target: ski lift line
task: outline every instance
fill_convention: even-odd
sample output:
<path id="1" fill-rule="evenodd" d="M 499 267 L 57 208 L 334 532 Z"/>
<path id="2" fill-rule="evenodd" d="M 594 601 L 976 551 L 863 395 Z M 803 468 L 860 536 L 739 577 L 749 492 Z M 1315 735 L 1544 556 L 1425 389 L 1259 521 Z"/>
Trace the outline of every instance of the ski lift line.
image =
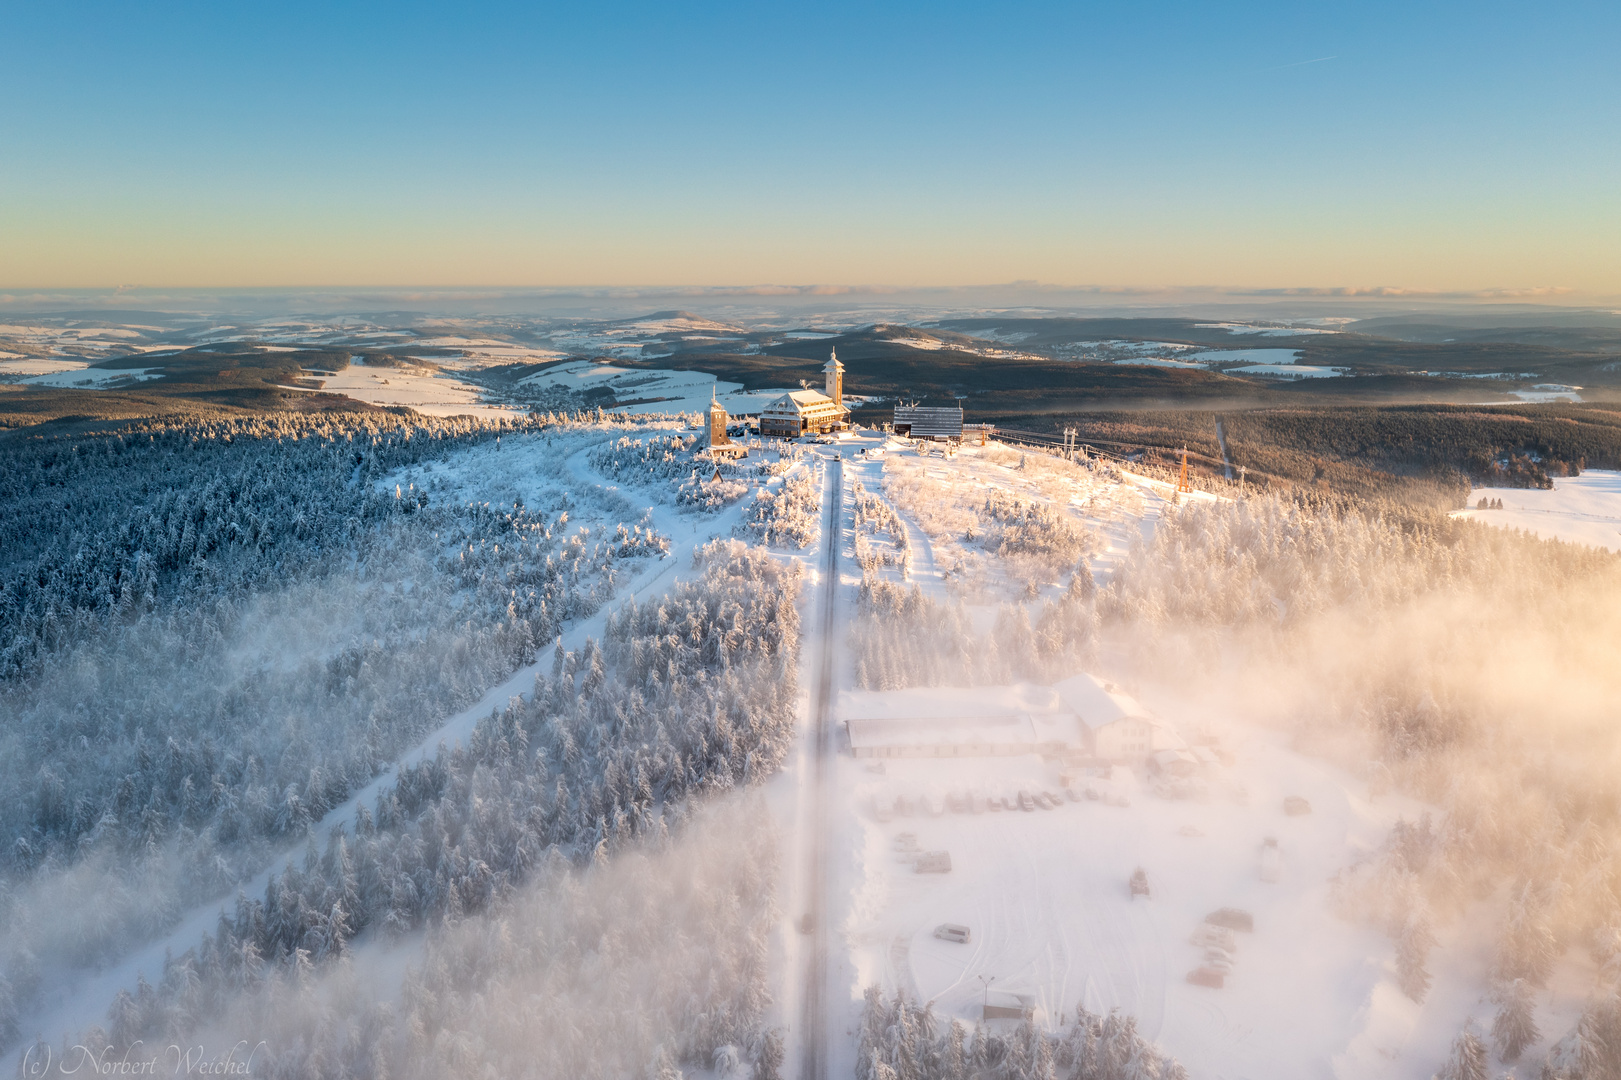
<path id="1" fill-rule="evenodd" d="M 1141 463 L 1118 453 L 1100 449 L 1100 445 L 1123 447 L 1138 447 L 1144 450 L 1155 450 L 1180 456 L 1182 450 L 1152 444 L 1130 443 L 1117 440 L 1076 441 L 1076 447 L 1088 450 L 1091 455 L 1131 465 Z M 993 437 L 1005 441 L 1041 447 L 1063 448 L 1062 437 L 1035 432 L 997 427 Z M 1196 461 L 1222 469 L 1226 463 L 1220 459 L 1197 451 L 1188 450 L 1189 461 Z M 1288 483 L 1298 482 L 1251 466 L 1245 466 L 1246 472 Z"/>
<path id="2" fill-rule="evenodd" d="M 1040 447 L 1064 448 L 1065 442 L 1059 437 L 1012 429 L 998 428 L 994 436 L 998 439 Z M 1138 464 L 1129 457 L 1118 453 L 1100 449 L 1098 444 L 1121 446 L 1132 446 L 1139 445 L 1110 440 L 1096 440 L 1088 442 L 1077 440 L 1072 445 L 1077 449 L 1085 449 L 1090 456 L 1105 458 L 1125 464 Z M 1189 455 L 1206 461 L 1213 460 L 1191 451 Z M 1162 447 L 1148 446 L 1143 449 L 1166 449 Z"/>

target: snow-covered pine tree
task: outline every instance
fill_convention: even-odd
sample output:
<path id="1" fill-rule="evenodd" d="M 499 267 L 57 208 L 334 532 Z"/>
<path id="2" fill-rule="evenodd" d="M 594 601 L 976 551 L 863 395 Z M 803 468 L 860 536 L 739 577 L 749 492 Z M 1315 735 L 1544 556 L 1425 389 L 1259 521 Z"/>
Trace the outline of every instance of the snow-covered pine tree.
<path id="1" fill-rule="evenodd" d="M 1422 1002 L 1431 984 L 1431 977 L 1427 969 L 1427 954 L 1435 943 L 1435 938 L 1426 917 L 1421 914 L 1408 918 L 1397 941 L 1396 964 L 1398 983 L 1404 994 L 1416 1002 Z"/>
<path id="2" fill-rule="evenodd" d="M 1437 1076 L 1436 1080 L 1489 1080 L 1489 1057 L 1483 1041 L 1475 1029 L 1474 1022 L 1470 1021 L 1454 1041 L 1449 1058 Z"/>
<path id="3" fill-rule="evenodd" d="M 1502 1060 L 1508 1062 L 1516 1061 L 1526 1048 L 1539 1040 L 1540 1034 L 1534 1015 L 1534 998 L 1532 988 L 1526 980 L 1517 978 L 1507 984 L 1499 986 L 1494 995 L 1498 1008 L 1492 1027 L 1492 1036 Z"/>

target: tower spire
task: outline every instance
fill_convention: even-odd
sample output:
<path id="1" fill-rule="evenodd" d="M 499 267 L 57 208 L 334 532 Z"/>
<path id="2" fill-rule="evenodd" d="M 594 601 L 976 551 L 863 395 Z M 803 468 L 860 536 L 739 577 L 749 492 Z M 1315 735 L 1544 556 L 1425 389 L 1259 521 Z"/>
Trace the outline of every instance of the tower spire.
<path id="1" fill-rule="evenodd" d="M 830 360 L 823 366 L 826 379 L 826 396 L 842 407 L 842 399 L 843 365 L 837 360 L 836 347 L 832 347 L 830 354 Z"/>

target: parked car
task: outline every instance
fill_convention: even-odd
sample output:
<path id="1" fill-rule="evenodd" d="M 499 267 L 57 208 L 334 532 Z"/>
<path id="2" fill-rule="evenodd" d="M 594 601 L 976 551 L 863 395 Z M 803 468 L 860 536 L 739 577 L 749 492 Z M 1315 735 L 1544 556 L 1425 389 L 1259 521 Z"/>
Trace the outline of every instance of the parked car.
<path id="1" fill-rule="evenodd" d="M 1252 914 L 1241 909 L 1231 908 L 1223 908 L 1206 916 L 1206 922 L 1215 926 L 1224 927 L 1230 930 L 1241 932 L 1254 932 L 1254 922 Z"/>
<path id="2" fill-rule="evenodd" d="M 971 932 L 969 927 L 959 924 L 946 923 L 939 926 L 934 930 L 934 937 L 943 940 L 955 943 L 967 944 L 971 942 Z"/>

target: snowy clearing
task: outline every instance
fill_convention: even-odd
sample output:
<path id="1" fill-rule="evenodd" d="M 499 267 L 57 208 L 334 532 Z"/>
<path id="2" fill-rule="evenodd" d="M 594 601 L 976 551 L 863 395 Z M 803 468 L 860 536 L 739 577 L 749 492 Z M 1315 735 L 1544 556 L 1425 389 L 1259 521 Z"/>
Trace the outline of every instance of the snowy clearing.
<path id="1" fill-rule="evenodd" d="M 47 359 L 43 358 L 17 358 L 16 354 L 6 354 L 8 358 L 0 361 L 0 375 L 13 376 L 35 376 L 83 370 L 89 366 L 88 361 Z"/>
<path id="2" fill-rule="evenodd" d="M 1293 349 L 1271 348 L 1224 350 L 1210 350 L 1197 352 L 1186 358 L 1201 364 L 1218 364 L 1241 363 L 1259 365 L 1293 365 L 1300 359 L 1300 351 Z"/>
<path id="3" fill-rule="evenodd" d="M 1501 499 L 1505 509 L 1466 509 L 1454 512 L 1453 516 L 1475 520 L 1503 528 L 1521 529 L 1543 538 L 1553 538 L 1621 552 L 1621 472 L 1591 470 L 1577 477 L 1557 479 L 1552 490 L 1516 488 L 1478 488 L 1470 493 L 1471 504 L 1479 498 Z"/>
<path id="4" fill-rule="evenodd" d="M 160 367 L 153 368 L 111 369 L 94 368 L 77 371 L 66 371 L 43 375 L 26 380 L 28 385 L 106 389 L 121 388 L 138 382 L 162 377 L 164 369 Z"/>
<path id="5" fill-rule="evenodd" d="M 335 374 L 320 376 L 321 392 L 339 394 L 369 404 L 381 406 L 404 406 L 426 415 L 445 417 L 460 415 L 485 416 L 491 418 L 524 416 L 527 410 L 483 402 L 481 388 L 429 369 L 413 369 L 397 367 L 367 367 L 361 358 L 354 357 L 347 368 Z M 308 388 L 287 386 L 282 389 L 316 392 Z"/>
<path id="6" fill-rule="evenodd" d="M 1577 388 L 1545 389 L 1536 388 L 1529 390 L 1514 390 L 1509 392 L 1516 398 L 1523 402 L 1532 403 L 1567 402 L 1578 403 L 1583 400 Z"/>
<path id="7" fill-rule="evenodd" d="M 89 360 L 77 360 L 34 358 L 0 359 L 0 382 L 20 383 L 26 385 L 103 389 L 124 387 L 140 381 L 161 377 L 163 368 L 128 368 L 118 369 L 92 368 Z"/>
<path id="8" fill-rule="evenodd" d="M 1282 337 L 1338 333 L 1339 331 L 1327 329 L 1293 326 L 1267 326 L 1239 323 L 1195 323 L 1196 328 L 1226 329 L 1229 333 L 1270 337 Z"/>
<path id="9" fill-rule="evenodd" d="M 1315 378 L 1338 377 L 1345 375 L 1344 369 L 1296 364 L 1254 364 L 1225 370 L 1229 373 L 1236 373 L 1275 376 L 1293 378 Z"/>
<path id="10" fill-rule="evenodd" d="M 1393 798 L 1369 804 L 1364 785 L 1282 747 L 1271 736 L 1235 732 L 1236 762 L 1202 802 L 1162 798 L 1128 770 L 1063 786 L 1060 767 L 1035 755 L 1002 758 L 886 760 L 877 774 L 863 761 L 841 757 L 839 791 L 854 814 L 849 858 L 841 867 L 851 897 L 845 925 L 858 983 L 908 989 L 944 1016 L 977 1023 L 987 978 L 995 992 L 1029 995 L 1049 1021 L 1079 1005 L 1103 1014 L 1116 1007 L 1137 1018 L 1140 1031 L 1201 1076 L 1303 1077 L 1328 1075 L 1327 1061 L 1359 1034 L 1358 1014 L 1380 986 L 1388 945 L 1379 934 L 1344 924 L 1327 904 L 1328 880 L 1360 848 L 1374 847 L 1408 805 Z M 1190 940 L 1209 912 L 1235 906 L 1254 915 L 1256 931 L 1239 935 L 1232 971 L 1223 990 L 1190 985 L 1185 977 L 1204 963 L 1204 951 Z M 939 715 L 938 691 L 842 696 L 840 716 L 868 715 L 876 705 L 914 716 Z M 941 811 L 950 796 L 1016 801 L 1019 791 L 1056 793 L 1063 801 L 1052 808 Z M 906 836 L 921 850 L 948 850 L 952 869 L 942 876 L 915 872 Z M 1277 882 L 1262 881 L 1259 864 L 1267 836 L 1277 839 L 1283 866 Z M 969 926 L 969 944 L 938 940 L 933 931 L 944 922 Z M 1133 900 L 1126 883 L 1138 866 L 1147 873 L 1153 896 Z M 1313 813 L 1291 818 L 1283 812 L 1284 796 L 1305 793 Z M 872 808 L 909 799 L 911 812 L 881 823 Z M 1000 688 L 1004 709 L 1030 695 L 1028 689 Z M 972 696 L 997 701 L 997 688 L 982 688 Z"/>

